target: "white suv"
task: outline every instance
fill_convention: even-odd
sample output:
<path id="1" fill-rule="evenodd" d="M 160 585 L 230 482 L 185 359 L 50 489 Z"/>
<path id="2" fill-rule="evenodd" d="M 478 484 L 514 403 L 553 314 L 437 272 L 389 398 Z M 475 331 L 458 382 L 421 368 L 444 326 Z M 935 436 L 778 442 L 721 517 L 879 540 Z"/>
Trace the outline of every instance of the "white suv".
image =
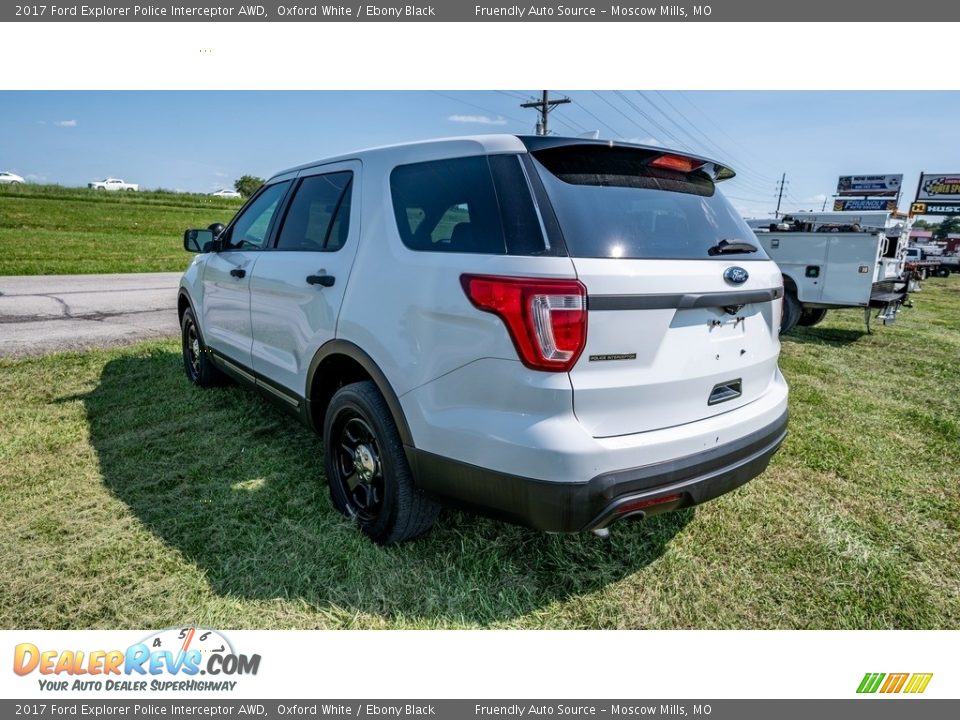
<path id="1" fill-rule="evenodd" d="M 227 375 L 256 387 L 324 435 L 326 477 L 334 504 L 377 542 L 398 542 L 424 533 L 436 519 L 439 500 L 546 531 L 603 531 L 614 521 L 698 504 L 733 489 L 761 473 L 787 433 L 787 386 L 777 367 L 782 275 L 714 184 L 734 174 L 715 162 L 658 148 L 578 139 L 499 135 L 415 143 L 358 152 L 288 170 L 270 179 L 227 225 L 185 232 L 184 247 L 198 254 L 183 276 L 179 301 L 186 375 L 198 386 L 212 385 Z"/>

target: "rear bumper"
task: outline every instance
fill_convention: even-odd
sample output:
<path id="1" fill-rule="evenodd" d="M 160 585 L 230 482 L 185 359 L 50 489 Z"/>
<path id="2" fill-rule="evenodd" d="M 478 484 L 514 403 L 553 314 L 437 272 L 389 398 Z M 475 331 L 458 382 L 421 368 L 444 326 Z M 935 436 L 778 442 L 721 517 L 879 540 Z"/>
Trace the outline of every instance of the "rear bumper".
<path id="1" fill-rule="evenodd" d="M 680 458 L 598 475 L 585 482 L 551 482 L 512 475 L 461 462 L 413 448 L 407 448 L 408 458 L 421 489 L 447 502 L 498 518 L 550 532 L 572 532 L 604 528 L 621 517 L 646 515 L 696 505 L 735 489 L 763 472 L 786 436 L 788 416 L 786 410 L 775 421 L 737 440 Z"/>

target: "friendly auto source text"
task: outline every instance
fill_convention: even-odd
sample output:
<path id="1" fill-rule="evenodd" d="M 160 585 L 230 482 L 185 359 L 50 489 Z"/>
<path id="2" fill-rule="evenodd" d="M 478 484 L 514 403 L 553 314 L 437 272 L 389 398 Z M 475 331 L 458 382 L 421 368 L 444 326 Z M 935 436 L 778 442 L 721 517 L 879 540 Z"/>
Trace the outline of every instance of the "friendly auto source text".
<path id="1" fill-rule="evenodd" d="M 504 17 L 521 19 L 525 17 L 596 17 L 600 18 L 635 17 L 665 17 L 682 18 L 694 16 L 708 16 L 713 13 L 710 5 L 695 5 L 690 7 L 675 5 L 638 6 L 614 5 L 604 8 L 559 4 L 561 5 L 547 5 L 475 6 L 475 17 Z"/>

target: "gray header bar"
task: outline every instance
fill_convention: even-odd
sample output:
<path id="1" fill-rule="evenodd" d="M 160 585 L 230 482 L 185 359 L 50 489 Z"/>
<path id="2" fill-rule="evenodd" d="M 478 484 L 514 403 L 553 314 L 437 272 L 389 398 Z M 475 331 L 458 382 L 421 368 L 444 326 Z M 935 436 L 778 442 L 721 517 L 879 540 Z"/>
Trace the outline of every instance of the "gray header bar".
<path id="1" fill-rule="evenodd" d="M 262 720 L 305 720 L 311 718 L 363 718 L 371 720 L 523 720 L 527 718 L 560 717 L 569 720 L 587 720 L 591 718 L 700 718 L 707 720 L 849 720 L 940 720 L 960 715 L 960 700 L 909 698 L 879 698 L 875 696 L 868 699 L 831 700 L 513 700 L 241 700 L 237 699 L 205 700 L 108 699 L 61 700 L 54 697 L 26 700 L 0 700 L 0 716 L 10 718 L 28 716 L 35 718 L 130 718 L 160 720 L 176 717 L 191 718 L 258 718 Z"/>
<path id="2" fill-rule="evenodd" d="M 251 0 L 247 2 L 200 0 L 177 2 L 158 0 L 92 0 L 88 2 L 3 3 L 0 7 L 0 22 L 410 22 L 435 21 L 474 22 L 797 22 L 813 21 L 834 22 L 884 22 L 960 21 L 960 3 L 948 3 L 941 0 L 913 0 L 909 3 L 890 0 L 800 0 L 794 2 L 772 2 L 768 0 L 712 0 L 699 4 L 658 4 L 633 1 L 588 0 L 489 3 L 484 0 L 436 0 L 431 3 L 414 1 L 407 3 L 385 2 L 283 2 L 279 0 Z M 797 32 L 785 27 L 784 33 Z"/>

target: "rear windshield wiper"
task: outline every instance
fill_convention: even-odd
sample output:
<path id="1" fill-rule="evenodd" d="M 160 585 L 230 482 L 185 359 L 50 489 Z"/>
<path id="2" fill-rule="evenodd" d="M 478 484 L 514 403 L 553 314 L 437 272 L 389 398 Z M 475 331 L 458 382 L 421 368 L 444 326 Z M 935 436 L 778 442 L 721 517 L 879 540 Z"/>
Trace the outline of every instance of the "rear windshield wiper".
<path id="1" fill-rule="evenodd" d="M 714 256 L 724 254 L 753 253 L 758 251 L 757 247 L 749 243 L 741 241 L 737 241 L 731 242 L 723 238 L 718 244 L 711 247 L 707 251 L 710 256 Z"/>

